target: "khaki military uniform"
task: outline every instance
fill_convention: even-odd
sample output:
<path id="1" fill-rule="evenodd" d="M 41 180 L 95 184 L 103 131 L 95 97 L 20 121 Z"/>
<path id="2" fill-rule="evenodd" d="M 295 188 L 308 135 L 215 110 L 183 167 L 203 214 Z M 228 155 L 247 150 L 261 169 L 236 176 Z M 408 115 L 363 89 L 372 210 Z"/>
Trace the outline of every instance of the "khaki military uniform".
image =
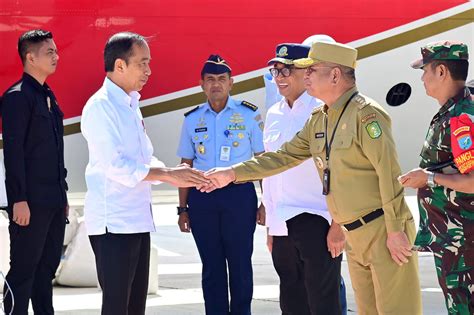
<path id="1" fill-rule="evenodd" d="M 341 96 L 332 107 L 325 106 L 315 110 L 303 128 L 291 141 L 286 143 L 276 153 L 269 152 L 234 167 L 237 181 L 246 181 L 258 179 L 276 174 L 299 164 L 312 156 L 322 178 L 323 169 L 329 166 L 330 172 L 330 191 L 326 198 L 332 218 L 339 224 L 348 224 L 379 208 L 383 209 L 384 215 L 354 230 L 345 232 L 347 240 L 346 251 L 359 314 L 386 314 L 409 315 L 421 314 L 421 296 L 418 275 L 418 264 L 416 252 L 401 268 L 392 259 L 386 246 L 387 232 L 404 231 L 412 244 L 415 237 L 415 228 L 412 216 L 403 196 L 403 190 L 396 177 L 401 174 L 392 134 L 389 115 L 374 101 L 360 94 L 353 95 L 358 90 L 354 87 Z M 347 107 L 338 125 L 331 148 L 329 161 L 326 161 L 326 136 L 329 144 L 336 123 L 346 103 Z M 328 122 L 327 133 L 324 126 L 326 118 Z"/>

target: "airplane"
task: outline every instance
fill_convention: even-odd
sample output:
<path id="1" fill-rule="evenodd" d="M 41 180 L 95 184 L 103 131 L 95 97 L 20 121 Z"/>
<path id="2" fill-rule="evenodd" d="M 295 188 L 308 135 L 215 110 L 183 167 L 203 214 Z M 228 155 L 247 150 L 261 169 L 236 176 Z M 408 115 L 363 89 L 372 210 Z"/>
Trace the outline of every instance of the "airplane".
<path id="1" fill-rule="evenodd" d="M 105 76 L 102 53 L 108 36 L 120 31 L 133 31 L 148 37 L 152 56 L 152 74 L 142 93 L 141 107 L 148 134 L 155 146 L 155 154 L 168 165 L 177 165 L 176 150 L 184 112 L 206 100 L 198 84 L 202 64 L 210 54 L 219 53 L 232 66 L 235 83 L 232 93 L 235 97 L 258 105 L 263 114 L 265 97 L 263 75 L 268 72 L 267 61 L 273 57 L 276 45 L 283 42 L 301 42 L 312 34 L 327 34 L 358 49 L 357 84 L 361 92 L 375 99 L 386 108 L 392 118 L 392 126 L 403 171 L 417 166 L 426 129 L 438 106 L 434 100 L 426 96 L 420 79 L 421 72 L 410 68 L 409 63 L 420 56 L 420 46 L 437 40 L 454 39 L 463 41 L 474 51 L 474 2 L 470 0 L 420 0 L 380 1 L 376 0 L 327 2 L 319 0 L 227 1 L 200 0 L 165 1 L 145 0 L 81 0 L 75 1 L 53 0 L 1 0 L 0 5 L 0 93 L 20 78 L 22 68 L 16 49 L 18 37 L 27 30 L 40 28 L 52 31 L 59 51 L 60 58 L 57 70 L 48 80 L 65 115 L 65 162 L 68 169 L 69 192 L 85 192 L 84 172 L 88 157 L 86 142 L 80 133 L 80 114 L 87 100 L 101 85 Z M 474 77 L 472 65 L 468 78 Z"/>

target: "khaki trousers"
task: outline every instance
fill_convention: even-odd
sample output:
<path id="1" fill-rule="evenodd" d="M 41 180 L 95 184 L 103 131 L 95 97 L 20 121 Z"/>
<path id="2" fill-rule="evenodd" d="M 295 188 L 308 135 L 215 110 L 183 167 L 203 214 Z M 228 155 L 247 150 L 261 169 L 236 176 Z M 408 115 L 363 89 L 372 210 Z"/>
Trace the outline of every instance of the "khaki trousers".
<path id="1" fill-rule="evenodd" d="M 359 315 L 422 315 L 421 294 L 418 272 L 418 257 L 416 252 L 409 258 L 409 262 L 399 267 L 392 259 L 389 251 L 386 246 L 387 232 L 383 215 L 373 221 L 354 230 L 345 232 L 347 241 L 346 250 L 350 275 L 357 305 Z M 406 221 L 404 229 L 411 243 L 413 243 L 416 233 L 413 219 Z"/>

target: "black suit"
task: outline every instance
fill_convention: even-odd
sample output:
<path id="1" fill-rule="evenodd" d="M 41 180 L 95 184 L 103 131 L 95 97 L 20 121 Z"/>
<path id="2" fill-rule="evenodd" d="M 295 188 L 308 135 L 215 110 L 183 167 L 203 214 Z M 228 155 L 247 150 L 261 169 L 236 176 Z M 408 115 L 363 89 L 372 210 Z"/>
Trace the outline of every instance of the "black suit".
<path id="1" fill-rule="evenodd" d="M 15 299 L 14 314 L 27 314 L 28 302 L 31 297 L 35 314 L 53 314 L 52 301 L 52 288 L 51 283 L 60 260 L 62 245 L 64 237 L 66 197 L 67 184 L 65 180 L 67 171 L 64 166 L 63 115 L 50 88 L 46 84 L 42 85 L 31 76 L 25 73 L 21 80 L 8 89 L 3 96 L 1 105 L 2 113 L 4 157 L 8 203 L 10 242 L 10 269 L 6 277 L 12 289 Z M 27 201 L 31 213 L 30 224 L 24 228 L 13 222 L 13 204 L 21 201 Z M 11 309 L 10 300 L 6 298 L 5 305 L 7 315 Z"/>

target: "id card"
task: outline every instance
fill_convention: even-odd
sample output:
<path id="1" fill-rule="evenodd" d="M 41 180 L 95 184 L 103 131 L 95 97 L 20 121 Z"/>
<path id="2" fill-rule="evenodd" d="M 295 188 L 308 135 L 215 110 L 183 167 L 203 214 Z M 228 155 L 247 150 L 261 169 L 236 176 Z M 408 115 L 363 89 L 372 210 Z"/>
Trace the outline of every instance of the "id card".
<path id="1" fill-rule="evenodd" d="M 229 146 L 221 146 L 220 153 L 220 161 L 230 161 L 230 155 L 231 147 Z"/>
<path id="2" fill-rule="evenodd" d="M 323 171 L 323 176 L 322 183 L 323 189 L 322 194 L 324 195 L 328 195 L 330 190 L 330 172 L 329 168 L 325 168 Z"/>

